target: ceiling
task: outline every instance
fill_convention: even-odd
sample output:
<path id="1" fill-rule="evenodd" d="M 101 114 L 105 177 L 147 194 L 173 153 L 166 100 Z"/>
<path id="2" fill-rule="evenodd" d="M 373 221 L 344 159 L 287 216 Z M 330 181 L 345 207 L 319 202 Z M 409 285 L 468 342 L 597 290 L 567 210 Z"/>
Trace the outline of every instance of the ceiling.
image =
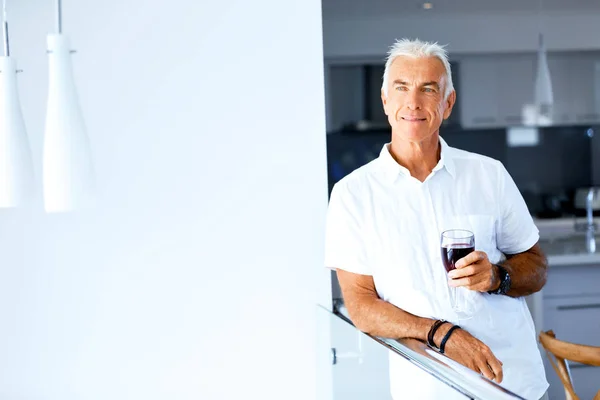
<path id="1" fill-rule="evenodd" d="M 422 9 L 425 1 L 407 0 L 322 0 L 323 18 L 366 17 L 377 17 L 394 15 L 421 14 L 441 15 L 454 14 L 525 13 L 529 14 L 536 13 L 541 9 L 545 11 L 554 13 L 593 12 L 600 12 L 600 0 L 428 0 L 433 4 L 433 8 L 429 10 Z"/>

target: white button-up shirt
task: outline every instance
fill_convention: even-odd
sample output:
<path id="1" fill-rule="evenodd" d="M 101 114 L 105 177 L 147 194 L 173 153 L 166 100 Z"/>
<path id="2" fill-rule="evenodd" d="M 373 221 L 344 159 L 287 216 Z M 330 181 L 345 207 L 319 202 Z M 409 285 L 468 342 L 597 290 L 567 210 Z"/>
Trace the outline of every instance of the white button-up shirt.
<path id="1" fill-rule="evenodd" d="M 505 258 L 504 254 L 516 254 L 530 249 L 539 240 L 539 233 L 513 180 L 500 162 L 491 158 L 449 147 L 441 137 L 441 159 L 423 183 L 411 176 L 409 171 L 394 160 L 385 144 L 378 158 L 352 172 L 335 185 L 331 195 L 327 219 L 325 266 L 372 277 L 379 297 L 414 315 L 447 320 L 459 325 L 486 344 L 503 364 L 504 379 L 501 385 L 527 399 L 540 399 L 548 387 L 532 319 L 524 299 L 484 293 L 458 288 L 458 298 L 473 305 L 474 313 L 470 319 L 459 320 L 450 303 L 447 274 L 442 264 L 440 242 L 441 232 L 450 229 L 466 229 L 475 233 L 475 249 L 486 252 L 491 263 L 497 263 Z M 418 388 L 424 398 L 440 399 L 436 385 L 420 385 L 421 374 L 414 374 L 414 366 L 399 363 L 390 357 L 392 396 L 401 400 Z"/>

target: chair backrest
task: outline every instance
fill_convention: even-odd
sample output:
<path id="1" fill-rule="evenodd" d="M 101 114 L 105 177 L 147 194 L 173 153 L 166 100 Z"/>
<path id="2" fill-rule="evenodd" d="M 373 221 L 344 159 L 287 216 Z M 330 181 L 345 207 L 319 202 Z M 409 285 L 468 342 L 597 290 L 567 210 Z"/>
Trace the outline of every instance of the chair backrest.
<path id="1" fill-rule="evenodd" d="M 569 369 L 567 360 L 595 366 L 600 366 L 600 347 L 590 346 L 567 342 L 556 339 L 554 332 L 551 330 L 545 332 L 541 332 L 539 336 L 540 342 L 546 351 L 548 357 L 553 367 L 564 386 L 567 400 L 580 400 L 575 392 Z M 600 399 L 600 389 L 594 398 L 594 400 Z"/>

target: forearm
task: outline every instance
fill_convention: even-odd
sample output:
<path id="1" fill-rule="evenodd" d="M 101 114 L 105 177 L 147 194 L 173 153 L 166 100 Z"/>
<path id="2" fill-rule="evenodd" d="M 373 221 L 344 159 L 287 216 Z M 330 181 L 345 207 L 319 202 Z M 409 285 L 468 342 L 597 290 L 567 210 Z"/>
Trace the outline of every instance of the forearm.
<path id="1" fill-rule="evenodd" d="M 500 264 L 509 272 L 511 279 L 511 288 L 506 295 L 513 297 L 525 296 L 540 291 L 546 282 L 547 278 L 547 259 L 539 248 L 539 245 L 535 245 L 534 247 L 526 252 L 508 256 L 506 261 Z"/>
<path id="2" fill-rule="evenodd" d="M 425 341 L 427 337 L 427 334 L 434 321 L 433 319 L 419 317 L 409 313 L 397 307 L 390 303 L 380 299 L 365 297 L 346 304 L 351 319 L 357 328 L 362 331 L 371 335 L 396 339 L 401 338 L 413 338 Z"/>

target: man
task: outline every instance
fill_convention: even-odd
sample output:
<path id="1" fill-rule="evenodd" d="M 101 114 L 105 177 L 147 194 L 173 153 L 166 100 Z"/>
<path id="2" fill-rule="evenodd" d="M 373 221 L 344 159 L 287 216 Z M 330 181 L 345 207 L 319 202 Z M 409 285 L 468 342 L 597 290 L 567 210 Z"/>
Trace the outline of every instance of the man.
<path id="1" fill-rule="evenodd" d="M 346 307 L 356 328 L 373 335 L 392 338 L 413 338 L 428 341 L 428 333 L 433 333 L 429 344 L 439 348 L 445 342 L 444 354 L 527 399 L 540 399 L 548 387 L 531 317 L 523 296 L 539 291 L 546 282 L 546 260 L 538 244 L 539 233 L 515 184 L 500 162 L 487 157 L 449 147 L 439 135 L 440 124 L 450 116 L 456 98 L 446 51 L 438 44 L 406 39 L 395 43 L 388 54 L 382 88 L 382 103 L 392 129 L 391 143 L 385 145 L 378 158 L 353 172 L 338 182 L 332 191 L 327 219 L 326 267 L 336 269 Z M 394 399 L 415 398 L 415 388 L 419 389 L 419 398 L 441 399 L 438 386 L 420 384 L 418 372 L 398 363 L 398 358 L 390 358 L 390 379 Z M 456 263 L 456 269 L 447 274 L 441 261 L 440 234 L 447 229 L 467 229 L 475 234 L 476 250 Z M 449 286 L 457 288 L 457 294 L 476 311 L 464 319 L 455 313 L 449 295 Z M 450 321 L 434 326 L 436 320 Z"/>

